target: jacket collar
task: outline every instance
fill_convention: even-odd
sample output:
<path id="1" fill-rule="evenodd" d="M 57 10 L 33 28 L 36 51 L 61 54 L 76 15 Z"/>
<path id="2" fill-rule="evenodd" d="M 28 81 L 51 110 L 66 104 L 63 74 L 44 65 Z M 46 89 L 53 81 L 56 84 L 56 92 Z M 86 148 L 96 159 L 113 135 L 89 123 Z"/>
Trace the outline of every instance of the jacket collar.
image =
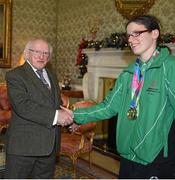
<path id="1" fill-rule="evenodd" d="M 166 48 L 160 48 L 158 56 L 156 57 L 151 65 L 148 69 L 154 68 L 158 68 L 162 65 L 165 60 L 170 54 L 169 50 L 167 49 L 169 48 L 164 47 Z M 133 63 L 129 65 L 125 70 L 124 68 L 124 72 L 128 72 L 133 74 L 134 70 L 134 68 L 135 60 Z"/>
<path id="2" fill-rule="evenodd" d="M 34 69 L 32 69 L 31 65 L 26 62 L 25 62 L 23 66 L 25 70 L 31 77 L 31 81 L 32 81 L 38 85 L 42 86 L 41 91 L 43 91 L 44 95 L 45 93 L 47 94 L 49 93 L 50 95 L 51 91 L 49 90 L 48 89 L 41 81 L 37 76 L 35 72 L 34 73 Z M 48 76 L 50 80 L 51 85 L 52 87 L 54 83 L 52 82 L 52 78 L 51 74 L 47 68 L 45 68 L 48 74 Z"/>

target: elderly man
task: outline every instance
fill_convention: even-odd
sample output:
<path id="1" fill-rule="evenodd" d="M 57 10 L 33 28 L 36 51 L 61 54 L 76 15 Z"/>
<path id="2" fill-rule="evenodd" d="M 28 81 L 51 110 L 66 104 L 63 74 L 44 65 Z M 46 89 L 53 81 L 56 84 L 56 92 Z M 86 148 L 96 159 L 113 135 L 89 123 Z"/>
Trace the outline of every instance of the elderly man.
<path id="1" fill-rule="evenodd" d="M 52 52 L 52 48 L 49 43 L 41 39 L 37 39 L 27 42 L 24 52 L 24 57 L 25 61 L 24 65 L 18 67 L 6 73 L 6 78 L 8 89 L 9 98 L 12 106 L 12 117 L 7 136 L 7 140 L 6 169 L 5 178 L 12 178 L 16 179 L 23 178 L 23 179 L 30 178 L 38 178 L 42 179 L 53 178 L 54 169 L 56 160 L 56 153 L 59 149 L 60 137 L 60 129 L 59 125 L 65 126 L 72 123 L 73 121 L 71 117 L 67 112 L 60 108 L 61 101 L 60 94 L 56 77 L 50 72 L 46 66 L 50 59 Z"/>

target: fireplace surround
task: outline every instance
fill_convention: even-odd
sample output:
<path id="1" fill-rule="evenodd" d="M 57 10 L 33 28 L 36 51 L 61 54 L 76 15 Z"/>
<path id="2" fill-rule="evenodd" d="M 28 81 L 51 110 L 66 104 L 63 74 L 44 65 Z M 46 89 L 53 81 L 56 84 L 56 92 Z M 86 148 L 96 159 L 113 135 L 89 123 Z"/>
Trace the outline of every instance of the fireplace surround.
<path id="1" fill-rule="evenodd" d="M 96 51 L 93 49 L 84 49 L 83 52 L 84 54 L 85 52 L 88 57 L 88 63 L 87 70 L 88 72 L 84 75 L 83 80 L 83 88 L 84 98 L 87 99 L 93 99 L 98 102 L 100 101 L 99 96 L 100 90 L 99 90 L 103 85 L 101 80 L 99 79 L 104 78 L 117 78 L 124 68 L 128 66 L 129 63 L 133 60 L 135 60 L 135 56 L 129 49 L 125 50 L 118 50 L 114 48 L 105 48 L 98 51 Z"/>

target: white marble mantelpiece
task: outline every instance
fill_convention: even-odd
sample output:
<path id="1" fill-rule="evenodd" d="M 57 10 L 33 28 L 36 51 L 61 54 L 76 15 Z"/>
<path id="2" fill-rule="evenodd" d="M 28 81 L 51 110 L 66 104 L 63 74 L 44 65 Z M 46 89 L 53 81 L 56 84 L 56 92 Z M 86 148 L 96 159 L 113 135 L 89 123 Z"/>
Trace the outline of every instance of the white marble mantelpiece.
<path id="1" fill-rule="evenodd" d="M 128 49 L 129 50 L 121 50 L 113 48 L 105 48 L 103 49 L 98 50 L 100 51 L 96 51 L 93 49 L 84 49 L 83 52 L 84 54 L 85 52 L 88 57 L 88 67 L 87 65 L 88 72 L 84 75 L 83 79 L 83 83 L 82 87 L 83 87 L 84 98 L 87 99 L 93 99 L 97 101 L 98 103 L 99 99 L 99 90 L 103 85 L 101 79 L 102 78 L 117 78 L 124 68 L 128 66 L 128 65 L 131 61 L 135 60 L 136 56 Z M 172 51 L 172 52 L 175 56 L 175 44 L 167 44 L 165 45 L 169 46 Z"/>
<path id="2" fill-rule="evenodd" d="M 171 43 L 167 44 L 164 45 L 168 46 L 171 50 L 172 54 L 175 55 L 175 44 L 174 43 Z"/>
<path id="3" fill-rule="evenodd" d="M 95 49 L 84 49 L 83 52 L 84 54 L 85 52 L 88 57 L 88 67 L 87 65 L 88 72 L 84 75 L 83 80 L 83 88 L 84 98 L 87 99 L 93 99 L 97 101 L 98 103 L 99 99 L 98 97 L 99 93 L 99 89 L 102 85 L 101 86 L 100 78 L 117 78 L 124 68 L 128 66 L 128 65 L 131 61 L 135 60 L 135 55 L 129 50 L 120 50 L 113 48 L 104 48 L 106 49 L 101 49 L 98 51 L 93 50 Z"/>

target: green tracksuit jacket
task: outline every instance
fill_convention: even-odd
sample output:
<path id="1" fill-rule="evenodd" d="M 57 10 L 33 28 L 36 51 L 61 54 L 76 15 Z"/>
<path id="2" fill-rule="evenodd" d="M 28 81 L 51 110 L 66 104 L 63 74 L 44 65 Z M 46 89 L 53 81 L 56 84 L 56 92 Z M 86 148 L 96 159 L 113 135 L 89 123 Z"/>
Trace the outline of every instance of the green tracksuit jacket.
<path id="1" fill-rule="evenodd" d="M 160 52 L 153 62 L 151 66 L 147 69 L 143 86 L 141 94 L 139 101 L 139 115 L 136 120 L 129 120 L 127 116 L 127 112 L 130 106 L 131 102 L 131 86 L 133 74 L 134 67 L 134 63 L 132 64 L 122 72 L 118 78 L 112 91 L 109 92 L 104 101 L 94 106 L 86 108 L 80 109 L 76 109 L 74 112 L 74 117 L 76 122 L 80 124 L 93 121 L 97 121 L 110 118 L 118 113 L 118 118 L 116 130 L 116 137 L 117 149 L 121 156 L 132 161 L 146 165 L 152 162 L 156 157 L 163 147 L 164 149 L 164 156 L 166 157 L 168 153 L 168 148 L 167 144 L 168 140 L 168 134 L 172 123 L 174 119 L 175 111 L 175 57 L 170 54 L 167 48 L 161 48 Z"/>

